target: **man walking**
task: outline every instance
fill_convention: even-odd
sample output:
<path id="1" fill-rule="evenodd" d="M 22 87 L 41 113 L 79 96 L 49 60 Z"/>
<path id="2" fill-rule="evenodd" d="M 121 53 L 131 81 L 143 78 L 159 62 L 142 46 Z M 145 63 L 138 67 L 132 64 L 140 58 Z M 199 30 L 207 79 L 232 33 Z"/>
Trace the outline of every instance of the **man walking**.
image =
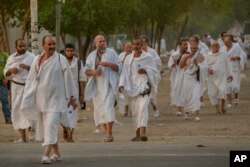
<path id="1" fill-rule="evenodd" d="M 61 160 L 62 158 L 59 148 L 59 145 L 57 140 L 58 126 L 62 113 L 67 112 L 68 108 L 70 105 L 74 108 L 78 107 L 77 106 L 76 99 L 77 95 L 74 81 L 66 58 L 55 51 L 55 40 L 51 35 L 47 35 L 43 37 L 42 43 L 44 51 L 39 55 L 35 59 L 31 67 L 29 75 L 26 82 L 24 93 L 23 102 L 22 100 L 21 110 L 25 115 L 30 117 L 30 119 L 37 120 L 37 127 L 36 140 L 43 141 L 44 151 L 43 156 L 41 162 L 44 164 L 49 164 L 52 160 L 54 161 Z M 50 157 L 51 151 L 55 153 Z"/>
<path id="2" fill-rule="evenodd" d="M 30 67 L 35 57 L 32 53 L 26 51 L 26 45 L 23 39 L 17 39 L 15 43 L 17 52 L 16 52 L 9 57 L 7 61 L 6 65 L 4 69 L 5 76 L 12 81 L 11 90 L 12 112 L 12 120 L 14 129 L 19 131 L 20 135 L 20 139 L 13 142 L 16 143 L 22 143 L 26 142 L 26 134 L 25 129 L 29 127 L 32 132 L 31 127 L 33 126 L 30 120 L 27 119 L 20 110 L 22 98 L 23 98 L 23 93 L 25 84 L 29 73 Z"/>
<path id="3" fill-rule="evenodd" d="M 180 68 L 180 65 L 179 67 L 180 62 L 185 55 L 189 54 L 187 51 L 188 47 L 188 43 L 187 39 L 181 39 L 178 44 L 179 48 L 179 50 L 173 53 L 170 58 L 168 64 L 169 69 L 170 67 L 171 72 L 170 76 L 171 86 L 171 90 L 170 94 L 171 98 L 171 105 L 177 106 L 178 110 L 176 114 L 178 116 L 182 116 L 184 111 L 183 110 L 184 105 L 183 94 L 183 85 L 184 69 Z"/>
<path id="4" fill-rule="evenodd" d="M 86 74 L 89 78 L 88 82 L 85 89 L 85 94 L 84 96 L 86 100 L 93 99 L 94 109 L 94 118 L 96 127 L 103 125 L 104 130 L 106 134 L 105 142 L 113 142 L 114 139 L 112 134 L 113 124 L 115 120 L 115 110 L 114 106 L 116 97 L 118 96 L 118 92 L 119 72 L 121 68 L 121 64 L 118 55 L 112 50 L 108 48 L 106 42 L 105 38 L 101 35 L 96 35 L 95 40 L 96 50 L 90 53 L 86 61 Z"/>
<path id="5" fill-rule="evenodd" d="M 157 68 L 159 75 L 159 81 L 157 81 L 159 84 L 160 78 L 161 80 L 160 76 L 162 63 L 161 62 L 160 56 L 158 54 L 153 48 L 149 47 L 149 40 L 147 36 L 146 35 L 143 35 L 139 37 L 142 39 L 142 50 L 147 53 L 151 55 L 153 58 L 155 64 Z M 154 113 L 154 117 L 159 117 L 160 113 L 156 104 L 156 94 L 151 94 L 150 101 L 153 108 Z M 157 86 L 158 88 L 158 85 Z"/>
<path id="6" fill-rule="evenodd" d="M 129 102 L 131 109 L 132 113 L 132 117 L 135 125 L 136 131 L 136 136 L 131 141 L 147 141 L 148 139 L 146 134 L 146 130 L 148 122 L 148 107 L 150 99 L 150 94 L 157 94 L 157 87 L 159 79 L 159 73 L 156 67 L 155 63 L 153 63 L 153 57 L 147 53 L 142 50 L 142 39 L 138 38 L 134 38 L 132 42 L 134 52 L 127 57 L 124 62 L 119 84 L 119 92 L 124 94 L 129 97 Z"/>
<path id="7" fill-rule="evenodd" d="M 230 62 L 230 60 L 224 51 L 220 51 L 220 46 L 219 42 L 215 41 L 211 41 L 211 47 L 212 51 L 207 55 L 208 73 L 207 88 L 208 86 L 208 94 L 211 104 L 215 106 L 216 108 L 216 113 L 221 114 L 227 112 L 224 108 L 225 104 L 225 98 L 226 94 L 227 82 L 228 80 L 232 80 L 232 68 Z"/>
<path id="8" fill-rule="evenodd" d="M 184 119 L 189 119 L 189 116 L 191 112 L 195 113 L 195 121 L 199 122 L 200 121 L 199 112 L 201 104 L 200 103 L 200 94 L 201 90 L 200 77 L 200 72 L 201 68 L 206 68 L 199 65 L 204 61 L 205 57 L 200 53 L 198 46 L 198 44 L 192 43 L 190 49 L 191 49 L 191 53 L 186 55 L 181 59 L 180 64 L 180 68 L 184 70 L 183 84 L 182 87 L 184 103 L 184 107 L 185 113 Z"/>
<path id="9" fill-rule="evenodd" d="M 69 142 L 73 142 L 73 133 L 75 128 L 77 124 L 77 114 L 80 107 L 79 102 L 83 102 L 84 94 L 84 86 L 86 79 L 86 77 L 84 73 L 84 69 L 82 61 L 79 58 L 75 57 L 75 48 L 73 44 L 69 43 L 65 45 L 65 51 L 64 49 L 65 56 L 67 59 L 75 84 L 77 90 L 77 94 L 78 106 L 75 110 L 70 110 L 67 112 L 66 112 L 64 116 L 65 116 L 62 122 L 63 124 L 64 136 L 63 136 L 65 140 Z"/>
<path id="10" fill-rule="evenodd" d="M 240 46 L 238 45 L 240 44 L 233 43 L 233 36 L 231 35 L 225 35 L 224 38 L 224 42 L 225 46 L 222 47 L 221 50 L 227 53 L 227 54 L 230 59 L 230 61 L 232 69 L 233 80 L 234 81 L 230 82 L 234 84 L 228 84 L 227 87 L 227 97 L 228 103 L 227 107 L 229 108 L 233 106 L 233 103 L 234 102 L 234 104 L 237 105 L 239 104 L 239 95 L 241 83 L 241 71 L 244 69 L 245 65 L 245 58 L 246 56 L 244 52 Z M 232 95 L 233 93 L 234 95 L 234 101 L 233 101 Z"/>

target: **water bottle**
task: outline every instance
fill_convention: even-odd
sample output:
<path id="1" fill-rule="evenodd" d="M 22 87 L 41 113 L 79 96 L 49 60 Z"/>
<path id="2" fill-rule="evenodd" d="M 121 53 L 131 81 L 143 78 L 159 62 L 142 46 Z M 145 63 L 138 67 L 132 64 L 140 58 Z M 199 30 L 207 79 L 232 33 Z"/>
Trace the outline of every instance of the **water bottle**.
<path id="1" fill-rule="evenodd" d="M 70 104 L 68 111 L 69 114 L 72 114 L 74 110 L 73 106 L 71 105 Z"/>

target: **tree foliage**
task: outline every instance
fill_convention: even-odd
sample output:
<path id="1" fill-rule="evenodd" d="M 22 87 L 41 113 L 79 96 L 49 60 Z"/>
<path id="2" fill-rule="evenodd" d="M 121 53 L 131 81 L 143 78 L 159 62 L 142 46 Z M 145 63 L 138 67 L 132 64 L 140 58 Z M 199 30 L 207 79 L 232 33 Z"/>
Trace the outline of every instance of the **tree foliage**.
<path id="1" fill-rule="evenodd" d="M 66 4 L 61 4 L 61 36 L 64 40 L 65 35 L 70 35 L 78 40 L 79 51 L 80 55 L 86 55 L 88 49 L 94 36 L 100 33 L 106 35 L 118 33 L 126 33 L 130 37 L 136 36 L 142 34 L 149 34 L 153 47 L 156 43 L 160 43 L 160 39 L 166 34 L 172 40 L 181 36 L 185 35 L 210 33 L 212 34 L 224 28 L 226 29 L 225 25 L 229 25 L 236 20 L 241 23 L 249 20 L 250 16 L 249 8 L 250 4 L 250 0 L 202 0 L 198 1 L 194 0 L 184 0 L 180 1 L 172 0 L 118 0 L 66 0 Z M 15 1 L 17 0 L 0 0 L 0 7 L 3 9 L 4 21 L 13 26 L 22 26 L 25 32 L 28 30 L 29 18 L 29 0 Z M 38 18 L 40 26 L 48 30 L 52 33 L 55 33 L 56 17 L 56 6 L 57 0 L 38 0 Z"/>

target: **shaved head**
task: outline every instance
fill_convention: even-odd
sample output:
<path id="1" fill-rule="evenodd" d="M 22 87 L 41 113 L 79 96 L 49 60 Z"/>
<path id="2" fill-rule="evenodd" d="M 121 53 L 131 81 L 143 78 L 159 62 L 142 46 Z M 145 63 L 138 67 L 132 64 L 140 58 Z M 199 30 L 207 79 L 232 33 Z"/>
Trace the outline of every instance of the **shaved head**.
<path id="1" fill-rule="evenodd" d="M 97 35 L 94 40 L 95 41 L 95 45 L 97 49 L 98 50 L 102 50 L 103 52 L 106 48 L 107 47 L 105 38 L 103 38 L 105 37 L 101 35 Z"/>
<path id="2" fill-rule="evenodd" d="M 55 50 L 55 40 L 53 36 L 51 35 L 45 35 L 42 40 L 43 47 L 46 54 L 51 56 L 52 55 L 54 54 Z"/>
<path id="3" fill-rule="evenodd" d="M 129 41 L 125 43 L 124 46 L 124 51 L 127 53 L 132 53 L 132 43 Z"/>
<path id="4" fill-rule="evenodd" d="M 212 53 L 218 53 L 220 48 L 220 46 L 218 42 L 219 41 L 214 41 L 214 39 L 211 43 L 211 49 Z"/>
<path id="5" fill-rule="evenodd" d="M 214 40 L 212 40 L 211 43 L 211 45 L 219 45 L 218 41 Z"/>
<path id="6" fill-rule="evenodd" d="M 94 40 L 95 42 L 95 44 L 98 40 L 102 39 L 105 39 L 104 36 L 100 35 L 97 35 Z"/>

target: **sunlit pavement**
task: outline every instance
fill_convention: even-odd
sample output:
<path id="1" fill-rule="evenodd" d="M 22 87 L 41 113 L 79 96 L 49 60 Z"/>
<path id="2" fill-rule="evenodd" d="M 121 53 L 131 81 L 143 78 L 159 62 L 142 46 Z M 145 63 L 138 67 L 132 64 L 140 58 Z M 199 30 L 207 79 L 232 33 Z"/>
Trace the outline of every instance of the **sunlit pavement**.
<path id="1" fill-rule="evenodd" d="M 106 143 L 102 142 L 92 143 L 85 142 L 81 143 L 64 143 L 60 145 L 63 156 L 63 160 L 59 162 L 54 162 L 48 166 L 73 167 L 109 167 L 107 166 L 118 167 L 173 167 L 212 167 L 210 166 L 219 167 L 229 167 L 229 150 L 245 150 L 250 147 L 250 143 L 228 143 L 218 144 L 210 143 L 194 144 L 176 143 L 172 144 L 165 142 L 152 142 L 120 142 Z M 0 167 L 25 167 L 29 166 L 33 167 L 38 166 L 45 166 L 40 163 L 41 158 L 41 154 L 43 150 L 41 144 L 36 144 L 32 143 L 26 144 L 22 144 L 0 143 Z"/>

